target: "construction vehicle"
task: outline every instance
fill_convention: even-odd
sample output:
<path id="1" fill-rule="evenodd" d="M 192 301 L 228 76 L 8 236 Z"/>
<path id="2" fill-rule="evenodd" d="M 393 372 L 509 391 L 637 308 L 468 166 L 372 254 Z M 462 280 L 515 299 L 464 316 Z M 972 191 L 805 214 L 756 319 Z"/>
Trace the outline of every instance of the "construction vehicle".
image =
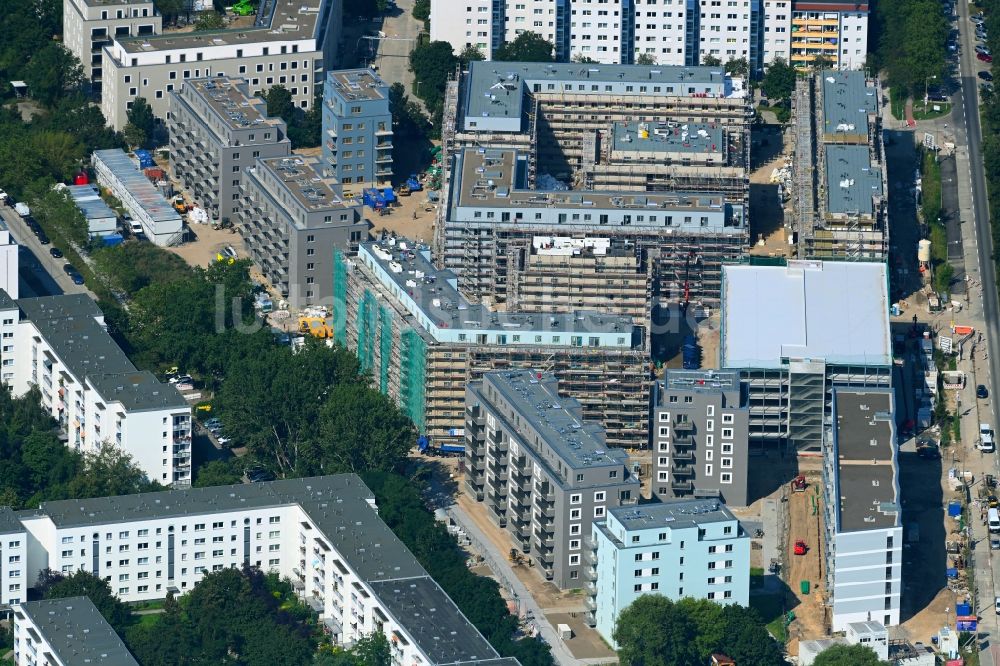
<path id="1" fill-rule="evenodd" d="M 405 184 L 400 185 L 396 192 L 397 196 L 408 196 L 411 194 L 411 190 L 409 186 Z"/>
<path id="2" fill-rule="evenodd" d="M 423 186 L 420 181 L 417 173 L 411 173 L 405 184 L 409 188 L 411 192 L 418 192 L 423 190 Z"/>
<path id="3" fill-rule="evenodd" d="M 250 16 L 256 13 L 256 9 L 251 1 L 252 0 L 238 0 L 232 7 L 233 13 L 238 16 Z"/>
<path id="4" fill-rule="evenodd" d="M 795 477 L 791 483 L 791 488 L 793 492 L 804 492 L 807 487 L 807 483 L 804 475 L 800 475 Z"/>
<path id="5" fill-rule="evenodd" d="M 327 318 L 323 317 L 308 315 L 304 315 L 299 318 L 299 332 L 303 334 L 308 334 L 319 339 L 328 339 L 333 337 L 333 331 L 327 322 Z"/>
<path id="6" fill-rule="evenodd" d="M 179 214 L 183 215 L 188 212 L 188 208 L 182 196 L 178 195 L 172 200 L 171 205 Z"/>
<path id="7" fill-rule="evenodd" d="M 808 552 L 808 548 L 805 541 L 801 540 L 797 540 L 794 544 L 793 553 L 796 555 L 804 555 Z"/>
<path id="8" fill-rule="evenodd" d="M 512 564 L 517 565 L 521 565 L 524 559 L 522 554 L 515 548 L 511 548 L 509 552 L 509 560 Z"/>

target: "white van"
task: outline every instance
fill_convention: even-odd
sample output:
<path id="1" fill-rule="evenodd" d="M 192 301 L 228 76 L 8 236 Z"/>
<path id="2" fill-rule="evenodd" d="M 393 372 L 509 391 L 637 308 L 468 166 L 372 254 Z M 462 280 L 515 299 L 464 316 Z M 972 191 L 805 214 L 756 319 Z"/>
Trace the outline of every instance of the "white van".
<path id="1" fill-rule="evenodd" d="M 993 452 L 995 449 L 994 438 L 992 429 L 990 425 L 986 423 L 980 423 L 980 440 L 978 445 L 978 449 L 983 452 Z"/>
<path id="2" fill-rule="evenodd" d="M 990 508 L 988 511 L 988 517 L 987 519 L 989 532 L 994 533 L 1000 533 L 1000 512 L 995 508 Z"/>

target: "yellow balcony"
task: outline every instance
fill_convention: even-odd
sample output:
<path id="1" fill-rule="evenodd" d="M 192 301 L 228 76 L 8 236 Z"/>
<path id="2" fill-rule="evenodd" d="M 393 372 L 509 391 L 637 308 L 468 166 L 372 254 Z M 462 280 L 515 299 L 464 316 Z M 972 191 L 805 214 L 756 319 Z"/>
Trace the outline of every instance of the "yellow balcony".
<path id="1" fill-rule="evenodd" d="M 792 18 L 792 26 L 830 26 L 839 27 L 839 19 L 821 19 L 799 18 Z"/>

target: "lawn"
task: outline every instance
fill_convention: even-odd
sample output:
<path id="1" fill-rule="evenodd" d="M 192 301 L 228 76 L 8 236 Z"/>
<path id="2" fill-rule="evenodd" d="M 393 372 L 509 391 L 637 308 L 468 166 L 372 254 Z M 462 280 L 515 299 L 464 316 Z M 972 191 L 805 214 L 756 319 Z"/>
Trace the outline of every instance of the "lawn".
<path id="1" fill-rule="evenodd" d="M 889 91 L 891 115 L 897 120 L 903 120 L 905 117 L 905 110 L 906 98 L 900 96 L 900 95 L 895 88 L 890 88 Z"/>
<path id="2" fill-rule="evenodd" d="M 927 120 L 939 118 L 949 114 L 951 111 L 951 103 L 930 101 L 926 109 L 922 100 L 914 101 L 913 110 L 913 115 L 916 120 Z"/>

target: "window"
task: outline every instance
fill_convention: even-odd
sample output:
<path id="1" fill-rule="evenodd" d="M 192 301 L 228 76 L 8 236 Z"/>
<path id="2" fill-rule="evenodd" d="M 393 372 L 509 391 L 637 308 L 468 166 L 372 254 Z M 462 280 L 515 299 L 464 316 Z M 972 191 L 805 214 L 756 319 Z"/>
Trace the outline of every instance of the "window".
<path id="1" fill-rule="evenodd" d="M 582 495 L 578 493 L 576 494 L 572 494 L 570 497 L 570 503 L 573 504 L 580 504 L 582 501 Z"/>
<path id="2" fill-rule="evenodd" d="M 601 506 L 594 507 L 594 518 L 600 518 L 604 517 L 605 513 L 605 507 Z"/>
<path id="3" fill-rule="evenodd" d="M 578 554 L 571 554 L 569 557 L 569 564 L 572 565 L 579 565 L 580 563 L 580 555 Z"/>

